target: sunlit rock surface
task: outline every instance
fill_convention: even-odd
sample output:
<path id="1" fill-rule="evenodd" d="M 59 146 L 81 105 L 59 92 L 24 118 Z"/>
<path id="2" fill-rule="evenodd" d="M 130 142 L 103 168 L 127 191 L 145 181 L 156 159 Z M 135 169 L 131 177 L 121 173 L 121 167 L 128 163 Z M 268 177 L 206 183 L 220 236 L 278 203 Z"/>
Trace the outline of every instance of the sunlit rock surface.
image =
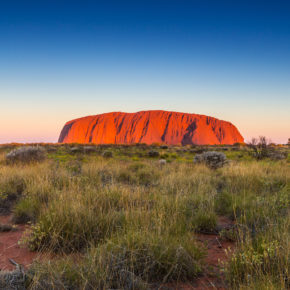
<path id="1" fill-rule="evenodd" d="M 80 118 L 67 122 L 61 132 L 59 139 L 59 143 L 84 143 L 107 144 L 125 144 L 144 143 L 149 144 L 156 143 L 172 145 L 183 145 L 192 144 L 203 145 L 208 144 L 212 145 L 219 144 L 226 144 L 243 143 L 244 139 L 234 125 L 229 122 L 202 115 L 164 111 L 141 111 L 134 113 L 114 112 Z"/>

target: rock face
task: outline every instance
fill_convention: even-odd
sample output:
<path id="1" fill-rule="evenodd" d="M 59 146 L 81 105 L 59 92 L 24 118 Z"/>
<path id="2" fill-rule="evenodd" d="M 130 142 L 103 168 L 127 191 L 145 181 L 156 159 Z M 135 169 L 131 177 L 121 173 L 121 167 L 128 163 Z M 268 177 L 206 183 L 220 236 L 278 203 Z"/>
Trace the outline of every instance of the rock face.
<path id="1" fill-rule="evenodd" d="M 83 143 L 110 144 L 159 143 L 171 145 L 183 145 L 192 144 L 203 145 L 208 144 L 212 145 L 219 144 L 233 144 L 237 142 L 243 143 L 244 139 L 239 132 L 236 127 L 229 122 L 202 115 L 164 111 L 142 111 L 135 113 L 114 112 L 80 118 L 67 122 L 61 132 L 58 143 Z"/>

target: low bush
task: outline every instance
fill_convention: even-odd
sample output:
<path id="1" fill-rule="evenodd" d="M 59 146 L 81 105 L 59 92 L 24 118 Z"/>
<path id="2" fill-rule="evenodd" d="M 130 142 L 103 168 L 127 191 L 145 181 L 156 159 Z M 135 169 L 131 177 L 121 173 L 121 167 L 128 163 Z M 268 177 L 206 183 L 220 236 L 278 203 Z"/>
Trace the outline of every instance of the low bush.
<path id="1" fill-rule="evenodd" d="M 13 220 L 15 223 L 22 224 L 29 222 L 35 222 L 36 218 L 39 214 L 41 205 L 37 200 L 37 199 L 29 197 L 25 197 L 25 198 L 20 199 L 18 203 L 14 206 L 13 211 Z"/>
<path id="2" fill-rule="evenodd" d="M 168 149 L 168 145 L 161 145 L 160 148 L 163 149 Z"/>
<path id="3" fill-rule="evenodd" d="M 155 169 L 145 168 L 141 169 L 136 172 L 136 175 L 138 182 L 139 185 L 150 186 L 152 186 L 158 184 L 158 180 L 160 175 Z"/>
<path id="4" fill-rule="evenodd" d="M 276 150 L 269 153 L 269 158 L 272 160 L 280 160 L 287 159 L 288 155 L 288 153 L 286 152 L 284 152 Z"/>
<path id="5" fill-rule="evenodd" d="M 2 180 L 0 175 L 0 214 L 6 214 L 10 213 L 11 210 L 16 201 L 20 198 L 23 193 L 25 189 L 25 180 L 20 176 L 15 175 L 13 176 L 3 176 Z"/>
<path id="6" fill-rule="evenodd" d="M 137 163 L 134 163 L 128 166 L 128 169 L 133 172 L 135 172 L 146 167 L 147 165 L 143 163 L 139 162 L 135 162 Z"/>
<path id="7" fill-rule="evenodd" d="M 112 151 L 104 151 L 102 155 L 104 158 L 112 158 L 113 156 L 113 155 Z"/>
<path id="8" fill-rule="evenodd" d="M 133 164 L 127 168 L 123 168 L 118 172 L 116 180 L 123 183 L 127 184 L 136 185 L 150 186 L 155 185 L 158 183 L 158 177 L 160 176 L 159 172 L 155 169 L 150 168 L 141 163 L 135 163 L 137 164 Z"/>
<path id="9" fill-rule="evenodd" d="M 6 162 L 10 164 L 17 163 L 17 162 L 24 163 L 39 162 L 44 160 L 46 156 L 44 148 L 38 147 L 28 146 L 30 147 L 21 147 L 10 152 L 6 155 Z"/>
<path id="10" fill-rule="evenodd" d="M 154 150 L 150 150 L 148 153 L 148 156 L 152 158 L 155 158 L 160 156 L 160 153 L 159 152 Z"/>
<path id="11" fill-rule="evenodd" d="M 132 172 L 126 169 L 124 169 L 120 171 L 117 177 L 117 181 L 120 182 L 130 184 L 135 184 L 137 182 L 136 178 Z"/>
<path id="12" fill-rule="evenodd" d="M 194 158 L 194 163 L 203 163 L 207 166 L 212 169 L 217 169 L 222 167 L 226 164 L 227 160 L 226 155 L 221 152 L 212 151 L 208 151 L 201 154 L 197 154 Z"/>
<path id="13" fill-rule="evenodd" d="M 252 138 L 251 142 L 247 146 L 251 149 L 250 154 L 257 160 L 263 160 L 261 159 L 269 158 L 273 160 L 278 160 L 287 159 L 288 153 L 275 148 L 275 145 L 271 144 L 269 140 L 264 136 L 260 136 L 259 138 Z"/>

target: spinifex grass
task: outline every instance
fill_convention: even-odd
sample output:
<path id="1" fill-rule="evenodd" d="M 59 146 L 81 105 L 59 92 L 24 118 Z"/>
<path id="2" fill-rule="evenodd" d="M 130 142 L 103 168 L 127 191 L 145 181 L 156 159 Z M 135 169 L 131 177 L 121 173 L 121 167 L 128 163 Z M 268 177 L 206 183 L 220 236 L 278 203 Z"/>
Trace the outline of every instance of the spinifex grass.
<path id="1" fill-rule="evenodd" d="M 77 289 L 118 288 L 146 289 L 151 282 L 180 281 L 192 281 L 206 269 L 204 260 L 205 248 L 197 242 L 196 235 L 200 232 L 214 232 L 220 215 L 232 219 L 235 225 L 232 236 L 236 243 L 236 251 L 223 266 L 229 286 L 233 288 L 247 287 L 255 289 L 259 285 L 269 285 L 281 289 L 289 287 L 289 220 L 290 170 L 287 161 L 257 161 L 253 159 L 239 157 L 239 153 L 248 156 L 244 147 L 239 151 L 223 151 L 229 156 L 233 155 L 237 157 L 223 168 L 212 170 L 201 164 L 194 164 L 192 160 L 195 153 L 189 148 L 154 148 L 170 160 L 162 167 L 156 158 L 148 157 L 148 152 L 152 149 L 145 146 L 109 146 L 97 148 L 89 154 L 76 152 L 72 153 L 67 147 L 61 147 L 48 154 L 48 158 L 45 162 L 18 166 L 2 163 L 0 169 L 0 186 L 1 206 L 7 211 L 12 211 L 17 222 L 31 222 L 32 226 L 22 242 L 27 244 L 33 250 L 52 251 L 62 255 L 51 262 L 34 263 L 30 271 L 31 275 L 30 286 L 35 289 L 71 289 L 72 285 Z M 113 151 L 113 158 L 102 157 L 103 150 Z M 224 150 L 218 147 L 214 150 Z"/>

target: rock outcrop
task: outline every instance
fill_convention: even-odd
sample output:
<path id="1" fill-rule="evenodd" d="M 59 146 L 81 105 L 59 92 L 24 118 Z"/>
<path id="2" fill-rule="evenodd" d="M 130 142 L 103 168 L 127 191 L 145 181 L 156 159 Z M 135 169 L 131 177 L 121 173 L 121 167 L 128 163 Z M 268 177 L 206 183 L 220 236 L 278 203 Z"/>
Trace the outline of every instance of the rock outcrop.
<path id="1" fill-rule="evenodd" d="M 84 143 L 107 144 L 124 144 L 145 143 L 149 144 L 156 143 L 172 145 L 183 145 L 192 144 L 203 145 L 208 144 L 212 145 L 219 144 L 226 144 L 243 143 L 244 139 L 234 125 L 229 122 L 202 115 L 164 111 L 141 111 L 134 113 L 114 112 L 80 118 L 67 122 L 61 132 L 59 139 L 59 143 Z"/>

